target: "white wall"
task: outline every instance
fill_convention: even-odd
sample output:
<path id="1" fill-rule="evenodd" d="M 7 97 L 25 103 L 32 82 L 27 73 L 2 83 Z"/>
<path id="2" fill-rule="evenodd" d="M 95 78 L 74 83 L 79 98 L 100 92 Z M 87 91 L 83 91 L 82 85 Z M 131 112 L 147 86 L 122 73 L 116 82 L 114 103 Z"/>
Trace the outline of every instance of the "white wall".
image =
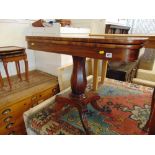
<path id="1" fill-rule="evenodd" d="M 38 70 L 42 70 L 40 71 L 46 72 L 50 74 L 58 76 L 57 75 L 57 67 L 58 69 L 61 65 L 61 54 L 50 53 L 41 51 L 36 51 L 34 52 L 35 58 L 35 62 L 37 71 Z M 60 24 L 55 24 L 51 27 L 39 28 L 30 27 L 28 31 L 28 35 L 32 35 L 37 36 L 35 35 L 39 36 L 37 35 L 49 36 L 55 34 L 59 34 L 60 32 Z"/>
<path id="2" fill-rule="evenodd" d="M 105 20 L 103 19 L 99 20 L 101 19 L 72 19 L 71 21 L 73 28 L 63 27 L 60 29 L 61 34 L 62 33 L 68 33 L 89 34 L 89 33 L 94 34 L 104 34 L 105 32 Z M 68 55 L 63 55 L 62 53 L 61 58 L 61 66 L 63 66 L 67 64 L 71 64 L 72 62 L 72 57 Z"/>
<path id="3" fill-rule="evenodd" d="M 105 21 L 107 20 L 103 19 L 72 19 L 71 21 L 71 25 L 74 27 L 88 28 L 90 29 L 90 33 L 94 33 L 94 30 L 96 34 L 101 33 L 105 33 Z"/>
<path id="4" fill-rule="evenodd" d="M 36 69 L 40 70 L 44 72 L 46 72 L 53 75 L 57 76 L 57 69 L 62 66 L 61 63 L 61 54 L 49 53 L 41 51 L 37 51 L 38 52 L 35 52 L 36 68 Z"/>
<path id="5" fill-rule="evenodd" d="M 17 46 L 26 47 L 25 35 L 26 31 L 30 24 L 30 21 L 24 20 L 0 20 L 0 46 Z M 29 66 L 29 70 L 31 70 L 35 69 L 35 60 L 34 53 L 30 50 L 26 50 L 27 56 L 28 56 Z M 16 74 L 16 70 L 15 65 L 14 63 L 8 63 L 8 67 L 9 73 L 10 75 L 14 75 Z M 4 77 L 6 76 L 4 70 L 2 63 L 1 61 L 0 64 L 0 69 L 2 73 L 3 78 Z M 24 62 L 21 62 L 21 70 L 23 73 L 25 69 L 23 63 Z"/>
<path id="6" fill-rule="evenodd" d="M 78 26 L 79 24 L 79 27 L 75 25 L 74 26 L 74 27 L 69 28 L 71 27 L 61 27 L 60 32 L 60 33 L 65 34 L 77 34 L 75 33 L 82 34 L 89 34 L 90 32 L 90 28 L 88 27 L 81 28 L 82 26 L 81 27 L 79 22 Z M 61 66 L 62 66 L 73 63 L 72 58 L 72 56 L 68 55 L 61 54 Z"/>
<path id="7" fill-rule="evenodd" d="M 57 25 L 59 27 L 55 27 L 51 29 L 47 28 L 47 32 L 45 32 L 45 29 L 43 30 L 44 32 L 40 31 L 42 29 L 36 29 L 38 30 L 33 29 L 33 33 L 32 34 L 31 27 L 31 22 L 33 21 L 27 20 L 0 20 L 0 46 L 9 46 L 14 45 L 16 46 L 27 47 L 26 41 L 25 40 L 25 36 L 28 35 L 36 35 L 40 33 L 43 35 L 49 35 L 61 33 L 87 33 L 87 34 L 91 32 L 96 33 L 104 33 L 105 28 L 104 27 L 104 20 L 74 20 L 74 25 L 76 28 L 65 28 L 61 28 Z M 26 50 L 28 56 L 29 66 L 29 70 L 37 69 L 46 72 L 50 74 L 57 75 L 57 69 L 62 66 L 72 63 L 72 57 L 68 55 L 59 54 L 36 51 L 30 50 Z M 10 75 L 15 75 L 16 73 L 15 65 L 13 63 L 9 63 L 8 68 Z M 5 74 L 2 63 L 0 63 L 0 69 L 2 73 L 2 76 L 5 77 Z M 21 71 L 24 72 L 24 64 L 22 63 Z M 78 27 L 84 27 L 82 28 L 77 28 Z"/>

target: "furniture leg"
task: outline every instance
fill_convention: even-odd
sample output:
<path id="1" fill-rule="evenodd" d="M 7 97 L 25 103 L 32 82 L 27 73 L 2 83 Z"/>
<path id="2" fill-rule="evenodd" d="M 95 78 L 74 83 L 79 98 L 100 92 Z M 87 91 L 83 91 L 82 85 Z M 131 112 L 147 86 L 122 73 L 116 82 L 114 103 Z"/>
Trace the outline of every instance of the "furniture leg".
<path id="1" fill-rule="evenodd" d="M 148 128 L 149 132 L 149 135 L 155 135 L 155 122 L 154 124 L 155 120 L 155 90 L 154 88 L 152 99 L 151 105 L 151 109 L 149 119 L 146 124 L 144 128 L 144 130 L 147 130 Z"/>
<path id="2" fill-rule="evenodd" d="M 12 85 L 10 79 L 7 67 L 7 62 L 3 61 L 3 65 L 6 73 L 7 78 L 10 88 L 11 89 L 12 89 Z"/>
<path id="3" fill-rule="evenodd" d="M 66 104 L 70 105 L 72 107 L 76 107 L 78 110 L 81 122 L 86 134 L 93 134 L 88 124 L 87 115 L 88 110 L 87 109 L 87 104 L 92 103 L 90 102 L 94 102 L 99 99 L 100 99 L 100 95 L 99 97 L 98 94 L 94 93 L 90 92 L 92 93 L 86 93 L 84 98 L 77 98 L 73 96 L 71 95 L 73 94 L 64 94 L 56 96 L 55 102 L 56 100 L 56 106 L 55 104 L 54 111 L 52 108 L 51 112 L 60 112 Z"/>
<path id="4" fill-rule="evenodd" d="M 95 100 L 91 102 L 92 107 L 97 110 L 101 112 L 110 113 L 111 113 L 112 110 L 111 109 L 108 105 L 105 105 L 101 107 L 97 105 L 97 100 Z"/>
<path id="5" fill-rule="evenodd" d="M 106 77 L 107 69 L 108 61 L 106 60 L 102 60 L 102 67 L 101 80 L 102 85 L 103 84 Z"/>
<path id="6" fill-rule="evenodd" d="M 93 74 L 92 65 L 93 67 L 92 63 L 92 59 L 89 59 L 88 62 L 88 75 L 93 75 Z"/>
<path id="7" fill-rule="evenodd" d="M 78 108 L 78 110 L 81 122 L 86 134 L 88 135 L 91 134 L 92 136 L 93 132 L 91 131 L 91 127 L 90 129 L 87 118 L 87 111 L 88 113 L 87 107 L 82 107 L 84 108 Z"/>
<path id="8" fill-rule="evenodd" d="M 98 70 L 99 63 L 99 60 L 98 59 L 94 59 L 94 68 L 93 81 L 93 90 L 96 91 L 98 87 L 98 72 L 99 68 Z"/>
<path id="9" fill-rule="evenodd" d="M 1 73 L 0 71 L 0 87 L 3 87 L 4 85 Z"/>
<path id="10" fill-rule="evenodd" d="M 55 98 L 56 103 L 55 107 L 50 111 L 57 113 L 55 112 L 61 111 L 66 104 L 76 108 L 78 109 L 81 121 L 81 122 L 86 133 L 87 134 L 92 134 L 91 130 L 90 132 L 90 126 L 89 128 L 87 119 L 86 115 L 87 109 L 87 104 L 88 104 L 101 98 L 100 97 L 97 93 L 89 92 L 91 93 L 85 93 L 85 91 L 87 83 L 85 68 L 85 58 L 81 57 L 73 56 L 73 70 L 71 78 L 71 86 L 72 92 L 68 94 L 69 93 L 56 96 L 56 100 Z"/>
<path id="11" fill-rule="evenodd" d="M 16 66 L 17 74 L 20 80 L 21 82 L 22 80 L 20 69 L 20 66 L 19 61 L 15 61 Z"/>
<path id="12" fill-rule="evenodd" d="M 28 64 L 28 60 L 26 59 L 24 59 L 25 67 L 25 77 L 27 82 L 29 82 L 29 73 Z"/>

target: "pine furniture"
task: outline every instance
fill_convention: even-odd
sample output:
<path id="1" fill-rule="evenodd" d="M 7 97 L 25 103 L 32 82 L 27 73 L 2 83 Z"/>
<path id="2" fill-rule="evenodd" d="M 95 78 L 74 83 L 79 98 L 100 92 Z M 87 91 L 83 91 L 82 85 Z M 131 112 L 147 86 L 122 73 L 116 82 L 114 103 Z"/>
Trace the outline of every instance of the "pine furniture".
<path id="1" fill-rule="evenodd" d="M 59 92 L 59 87 L 57 77 L 35 70 L 30 72 L 29 79 L 30 77 L 30 82 L 28 83 L 23 81 L 19 83 L 15 82 L 18 81 L 18 76 L 12 77 L 12 80 L 13 84 L 20 85 L 16 88 L 12 87 L 12 91 L 8 91 L 8 89 L 4 90 L 5 88 L 2 90 L 0 90 L 0 135 L 11 135 L 9 134 L 17 135 L 21 135 L 26 134 L 26 131 L 23 118 L 23 113 L 33 107 L 39 104 L 49 98 L 55 95 Z M 4 83 L 5 81 L 7 79 L 4 79 Z"/>

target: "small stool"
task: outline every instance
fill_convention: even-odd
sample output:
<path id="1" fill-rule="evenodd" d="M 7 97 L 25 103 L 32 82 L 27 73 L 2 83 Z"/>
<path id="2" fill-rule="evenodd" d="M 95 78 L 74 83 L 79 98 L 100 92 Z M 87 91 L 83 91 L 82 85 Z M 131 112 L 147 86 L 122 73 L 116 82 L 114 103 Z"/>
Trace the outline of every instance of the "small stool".
<path id="1" fill-rule="evenodd" d="M 25 66 L 25 73 L 26 81 L 29 81 L 28 74 L 28 63 L 27 56 L 25 50 L 25 48 L 18 47 L 14 46 L 9 46 L 5 47 L 0 47 L 0 59 L 2 60 L 3 64 L 3 65 L 6 73 L 7 79 L 11 90 L 12 88 L 12 86 L 9 75 L 7 65 L 8 62 L 15 62 L 16 66 L 17 74 L 21 81 L 22 79 L 20 70 L 20 66 L 19 62 L 20 60 L 24 60 Z"/>

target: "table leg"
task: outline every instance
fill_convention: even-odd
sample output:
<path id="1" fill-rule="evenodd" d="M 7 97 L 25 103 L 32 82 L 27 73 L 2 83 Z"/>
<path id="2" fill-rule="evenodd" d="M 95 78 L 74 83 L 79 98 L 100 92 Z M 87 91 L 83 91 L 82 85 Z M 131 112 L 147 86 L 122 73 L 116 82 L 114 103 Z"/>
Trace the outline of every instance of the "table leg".
<path id="1" fill-rule="evenodd" d="M 155 135 L 155 90 L 154 88 L 152 99 L 151 106 L 151 110 L 150 114 L 149 119 L 146 124 L 144 128 L 145 131 L 149 130 L 149 135 Z"/>
<path id="2" fill-rule="evenodd" d="M 4 85 L 1 73 L 0 74 L 0 87 L 3 87 Z"/>
<path id="3" fill-rule="evenodd" d="M 81 122 L 86 133 L 87 134 L 92 134 L 92 132 L 90 130 L 89 124 L 87 120 L 87 104 L 91 104 L 89 103 L 94 102 L 99 99 L 100 99 L 100 96 L 96 93 L 91 92 L 87 93 L 85 93 L 85 91 L 87 83 L 85 68 L 85 59 L 86 58 L 73 56 L 73 70 L 71 78 L 71 86 L 72 92 L 68 94 L 64 94 L 56 96 L 56 105 L 55 105 L 53 110 L 50 111 L 55 113 L 61 111 L 66 104 L 67 104 L 73 107 L 77 108 L 80 116 Z"/>
<path id="4" fill-rule="evenodd" d="M 107 69 L 108 61 L 106 60 L 102 60 L 102 67 L 101 80 L 102 85 L 103 84 L 106 77 Z"/>
<path id="5" fill-rule="evenodd" d="M 93 80 L 93 90 L 96 91 L 98 87 L 98 73 L 99 67 L 98 69 L 99 65 L 99 60 L 98 59 L 94 59 L 94 67 Z"/>
<path id="6" fill-rule="evenodd" d="M 7 78 L 10 88 L 11 89 L 12 89 L 12 85 L 10 79 L 7 67 L 7 62 L 3 61 L 3 65 L 6 73 Z"/>
<path id="7" fill-rule="evenodd" d="M 25 64 L 25 75 L 26 81 L 30 82 L 29 81 L 29 73 L 28 64 L 28 60 L 26 59 L 24 60 Z"/>
<path id="8" fill-rule="evenodd" d="M 17 73 L 18 77 L 20 80 L 21 82 L 22 80 L 20 69 L 20 65 L 19 61 L 15 61 Z"/>
<path id="9" fill-rule="evenodd" d="M 93 66 L 91 57 L 88 61 L 88 75 L 93 75 L 93 71 L 92 66 Z"/>

